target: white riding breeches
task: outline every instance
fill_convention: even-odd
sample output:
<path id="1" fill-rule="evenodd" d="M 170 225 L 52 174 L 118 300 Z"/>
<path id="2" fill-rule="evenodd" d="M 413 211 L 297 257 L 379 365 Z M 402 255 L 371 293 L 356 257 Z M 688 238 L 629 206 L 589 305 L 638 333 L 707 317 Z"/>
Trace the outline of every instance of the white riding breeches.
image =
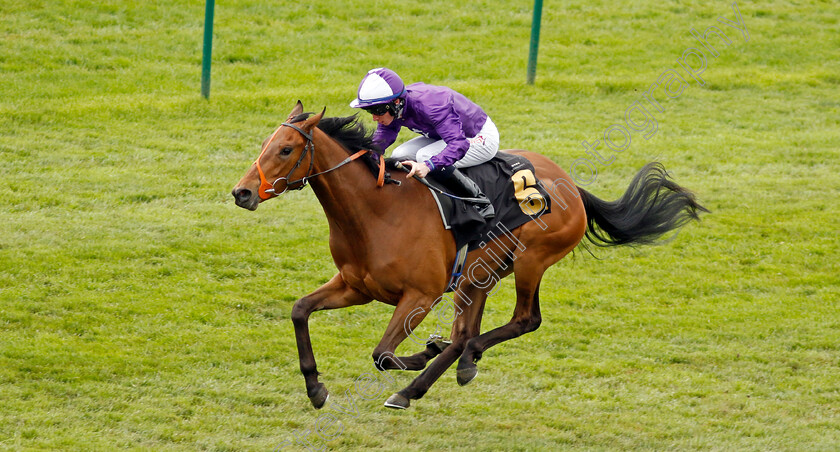
<path id="1" fill-rule="evenodd" d="M 468 138 L 470 146 L 463 158 L 457 161 L 453 166 L 460 168 L 475 166 L 490 160 L 495 156 L 499 149 L 499 132 L 492 120 L 488 117 L 478 134 L 474 137 Z M 397 158 L 401 160 L 411 160 L 423 162 L 440 153 L 447 146 L 443 140 L 437 140 L 421 136 L 412 139 L 395 148 L 391 155 L 392 158 Z"/>

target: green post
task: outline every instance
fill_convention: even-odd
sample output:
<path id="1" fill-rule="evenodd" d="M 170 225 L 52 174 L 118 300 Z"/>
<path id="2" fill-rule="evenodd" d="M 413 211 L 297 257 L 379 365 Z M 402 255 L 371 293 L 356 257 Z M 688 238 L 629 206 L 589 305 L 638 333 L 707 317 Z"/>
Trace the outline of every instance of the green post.
<path id="1" fill-rule="evenodd" d="M 542 5 L 542 0 L 535 0 L 530 43 L 529 58 L 527 70 L 527 83 L 533 85 L 535 78 L 540 29 Z"/>
<path id="2" fill-rule="evenodd" d="M 213 26 L 214 6 L 214 0 L 206 0 L 206 8 L 204 28 L 203 57 L 202 62 L 201 93 L 204 98 L 209 99 L 210 87 L 211 63 Z"/>

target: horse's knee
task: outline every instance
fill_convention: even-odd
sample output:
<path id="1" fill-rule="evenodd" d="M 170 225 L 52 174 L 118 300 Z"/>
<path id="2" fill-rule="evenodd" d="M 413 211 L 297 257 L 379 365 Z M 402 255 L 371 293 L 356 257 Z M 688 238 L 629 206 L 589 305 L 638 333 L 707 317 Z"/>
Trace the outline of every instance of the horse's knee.
<path id="1" fill-rule="evenodd" d="M 524 332 L 527 333 L 532 332 L 538 329 L 541 324 L 541 315 L 537 315 L 530 318 L 525 326 Z"/>
<path id="2" fill-rule="evenodd" d="M 512 323 L 515 327 L 515 337 L 534 331 L 540 327 L 541 321 L 541 316 L 537 315 L 533 315 L 531 316 L 523 317 L 516 320 Z"/>
<path id="3" fill-rule="evenodd" d="M 306 301 L 306 298 L 301 298 L 294 304 L 291 313 L 291 319 L 293 323 L 297 325 L 301 324 L 305 324 L 308 320 L 309 316 L 311 312 Z"/>

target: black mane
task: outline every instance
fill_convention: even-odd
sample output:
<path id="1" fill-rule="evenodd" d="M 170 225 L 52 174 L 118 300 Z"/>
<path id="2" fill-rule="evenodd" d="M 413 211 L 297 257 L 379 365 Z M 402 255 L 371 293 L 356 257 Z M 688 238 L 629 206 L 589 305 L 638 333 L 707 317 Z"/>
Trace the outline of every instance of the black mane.
<path id="1" fill-rule="evenodd" d="M 341 144 L 351 154 L 363 149 L 370 150 L 381 153 L 380 149 L 374 145 L 372 138 L 374 133 L 368 130 L 356 115 L 345 117 L 338 117 L 322 118 L 317 127 Z M 305 120 L 314 113 L 308 112 L 299 115 L 291 119 L 288 123 L 296 123 Z"/>
<path id="2" fill-rule="evenodd" d="M 358 115 L 343 117 L 322 118 L 317 127 L 344 147 L 348 154 L 353 154 L 361 150 L 373 150 L 361 159 L 376 178 L 379 173 L 379 155 L 384 153 L 373 142 L 373 131 L 368 130 L 363 123 L 359 120 Z M 293 123 L 303 121 L 314 113 L 302 113 L 288 122 Z M 385 183 L 398 183 L 391 179 L 389 173 L 385 173 Z M 385 168 L 394 169 L 392 162 L 387 162 Z"/>
<path id="3" fill-rule="evenodd" d="M 317 127 L 344 146 L 350 153 L 354 153 L 360 150 L 372 150 L 378 153 L 382 152 L 373 144 L 373 132 L 368 130 L 363 123 L 359 120 L 358 115 L 354 115 L 346 117 L 339 117 L 323 118 L 319 123 Z"/>

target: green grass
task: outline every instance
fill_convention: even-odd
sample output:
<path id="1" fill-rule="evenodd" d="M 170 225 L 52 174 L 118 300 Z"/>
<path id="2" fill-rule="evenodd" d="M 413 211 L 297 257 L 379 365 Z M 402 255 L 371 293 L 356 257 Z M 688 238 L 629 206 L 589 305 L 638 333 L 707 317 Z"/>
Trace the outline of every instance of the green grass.
<path id="1" fill-rule="evenodd" d="M 199 97 L 203 2 L 4 1 L 0 4 L 0 388 L 0 448 L 11 450 L 269 450 L 332 415 L 342 424 L 329 442 L 310 435 L 313 446 L 338 450 L 837 450 L 840 446 L 840 266 L 838 260 L 840 105 L 840 13 L 831 1 L 780 1 L 738 4 L 751 40 L 715 20 L 735 17 L 728 2 L 546 2 L 535 86 L 525 85 L 531 2 L 377 2 L 350 0 L 303 2 L 236 1 L 217 3 L 211 100 Z M 356 416 L 335 410 L 356 392 L 354 380 L 373 370 L 370 356 L 391 314 L 382 304 L 313 314 L 311 330 L 322 379 L 332 392 L 331 405 L 321 412 L 311 409 L 299 371 L 289 313 L 294 300 L 318 287 L 335 273 L 326 243 L 327 224 L 311 190 L 292 193 L 251 213 L 235 207 L 229 192 L 259 152 L 259 146 L 300 98 L 311 111 L 326 106 L 328 115 L 346 115 L 360 77 L 370 68 L 387 64 L 407 80 L 452 85 L 485 107 L 501 130 L 503 147 L 540 151 L 565 168 L 585 155 L 579 142 L 596 140 L 668 68 L 695 42 L 688 31 L 714 25 L 724 30 L 733 42 L 707 64 L 704 88 L 691 79 L 681 97 L 662 102 L 658 133 L 646 141 L 634 132 L 632 144 L 586 188 L 604 199 L 619 196 L 638 167 L 653 159 L 663 162 L 678 182 L 694 190 L 712 213 L 661 247 L 596 250 L 599 260 L 581 252 L 550 269 L 542 284 L 543 327 L 485 352 L 476 382 L 459 388 L 452 370 L 406 412 L 383 409 L 386 396 L 410 383 L 414 373 L 396 372 L 377 398 L 357 401 Z M 513 307 L 512 282 L 507 280 L 486 305 L 485 330 L 507 322 Z M 416 352 L 409 341 L 399 351 Z"/>

